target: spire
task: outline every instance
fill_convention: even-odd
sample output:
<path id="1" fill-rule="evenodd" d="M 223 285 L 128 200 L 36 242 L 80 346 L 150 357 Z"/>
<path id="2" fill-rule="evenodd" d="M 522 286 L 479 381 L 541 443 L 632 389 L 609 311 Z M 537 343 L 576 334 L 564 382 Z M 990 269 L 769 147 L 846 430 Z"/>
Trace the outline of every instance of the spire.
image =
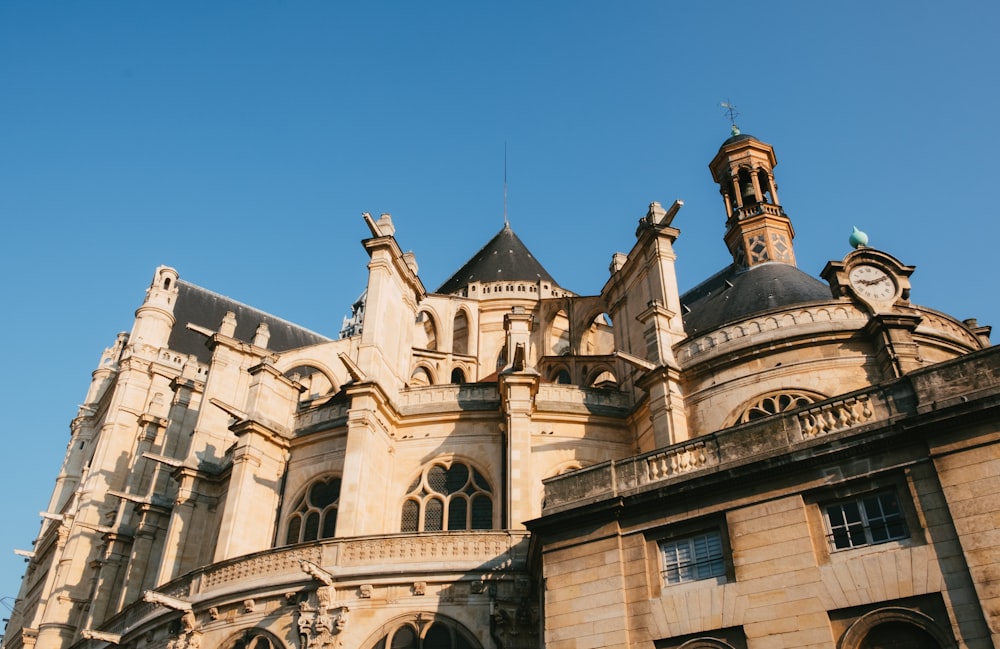
<path id="1" fill-rule="evenodd" d="M 713 178 L 719 185 L 727 215 L 725 241 L 737 266 L 750 267 L 760 263 L 776 261 L 796 265 L 792 243 L 794 232 L 791 222 L 779 202 L 773 170 L 777 163 L 773 147 L 749 135 L 741 133 L 733 122 L 733 136 L 725 141 L 709 165 Z"/>

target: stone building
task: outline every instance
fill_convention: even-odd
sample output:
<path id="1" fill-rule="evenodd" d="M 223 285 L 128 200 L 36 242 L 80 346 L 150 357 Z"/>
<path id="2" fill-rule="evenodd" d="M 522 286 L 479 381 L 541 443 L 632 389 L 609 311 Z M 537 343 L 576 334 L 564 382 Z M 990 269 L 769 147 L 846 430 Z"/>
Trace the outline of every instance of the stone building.
<path id="1" fill-rule="evenodd" d="M 773 147 L 738 132 L 724 142 L 709 166 L 722 195 L 731 264 L 682 296 L 674 276 L 677 202 L 665 209 L 655 202 L 638 222 L 633 249 L 612 256 L 608 281 L 597 296 L 579 296 L 561 287 L 507 225 L 434 293 L 424 287 L 413 255 L 400 251 L 391 217 L 365 217 L 370 279 L 335 340 L 185 282 L 173 268 L 158 267 L 133 324 L 102 356 L 78 416 L 5 639 L 6 648 L 433 649 L 644 647 L 998 647 L 1000 636 L 1000 350 L 989 347 L 989 329 L 909 302 L 912 268 L 855 236 L 856 249 L 814 278 L 796 268 L 791 221 L 778 200 Z"/>

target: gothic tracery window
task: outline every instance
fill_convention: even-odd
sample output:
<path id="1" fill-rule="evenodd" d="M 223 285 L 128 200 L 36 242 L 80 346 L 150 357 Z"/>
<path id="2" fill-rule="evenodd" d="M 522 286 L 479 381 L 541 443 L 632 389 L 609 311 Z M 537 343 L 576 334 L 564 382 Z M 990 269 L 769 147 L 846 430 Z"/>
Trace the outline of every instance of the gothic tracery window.
<path id="1" fill-rule="evenodd" d="M 744 409 L 737 423 L 744 423 L 808 405 L 824 398 L 819 395 L 802 391 L 779 391 L 763 395 Z"/>
<path id="2" fill-rule="evenodd" d="M 341 484 L 340 478 L 330 477 L 313 482 L 306 491 L 296 502 L 288 519 L 285 543 L 290 544 L 334 537 Z"/>
<path id="3" fill-rule="evenodd" d="M 428 465 L 409 487 L 402 507 L 401 532 L 488 529 L 493 529 L 493 508 L 491 487 L 485 477 L 476 469 L 460 461 L 449 462 L 439 461 Z"/>

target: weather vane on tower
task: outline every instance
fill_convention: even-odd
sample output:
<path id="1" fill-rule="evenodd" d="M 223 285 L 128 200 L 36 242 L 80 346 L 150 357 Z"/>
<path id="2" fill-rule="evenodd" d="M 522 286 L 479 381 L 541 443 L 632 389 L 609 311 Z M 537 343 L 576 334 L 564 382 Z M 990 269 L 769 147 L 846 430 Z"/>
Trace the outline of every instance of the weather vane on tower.
<path id="1" fill-rule="evenodd" d="M 740 114 L 737 110 L 735 105 L 728 100 L 720 103 L 720 106 L 724 109 L 724 113 L 728 118 L 731 123 L 731 134 L 735 136 L 740 134 L 740 130 L 736 123 L 736 119 Z"/>

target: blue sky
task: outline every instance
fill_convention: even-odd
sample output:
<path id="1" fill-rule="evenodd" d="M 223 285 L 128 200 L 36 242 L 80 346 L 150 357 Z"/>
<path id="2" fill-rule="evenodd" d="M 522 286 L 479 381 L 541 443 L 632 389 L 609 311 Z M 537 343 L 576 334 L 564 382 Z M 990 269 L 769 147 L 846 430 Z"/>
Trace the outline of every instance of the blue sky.
<path id="1" fill-rule="evenodd" d="M 650 201 L 684 200 L 677 247 L 680 288 L 689 288 L 727 264 L 723 205 L 706 166 L 729 131 L 719 103 L 727 98 L 738 106 L 740 127 L 777 148 L 779 196 L 795 226 L 798 266 L 813 275 L 846 253 L 853 224 L 868 232 L 871 244 L 914 266 L 912 301 L 985 324 L 1000 325 L 995 278 L 998 184 L 996 170 L 1000 4 L 989 2 L 664 2 L 99 2 L 8 1 L 0 4 L 0 216 L 5 229 L 0 270 L 6 279 L 1 326 L 7 361 L 0 381 L 4 525 L 0 527 L 0 597 L 15 597 L 24 565 L 11 549 L 31 547 L 68 439 L 69 425 L 100 356 L 119 331 L 128 330 L 157 264 L 174 266 L 182 278 L 333 337 L 366 278 L 361 212 L 392 212 L 400 245 L 415 252 L 424 284 L 433 291 L 502 227 L 505 146 L 510 224 L 561 285 L 581 294 L 599 293 L 613 252 L 630 249 L 636 222 Z"/>

